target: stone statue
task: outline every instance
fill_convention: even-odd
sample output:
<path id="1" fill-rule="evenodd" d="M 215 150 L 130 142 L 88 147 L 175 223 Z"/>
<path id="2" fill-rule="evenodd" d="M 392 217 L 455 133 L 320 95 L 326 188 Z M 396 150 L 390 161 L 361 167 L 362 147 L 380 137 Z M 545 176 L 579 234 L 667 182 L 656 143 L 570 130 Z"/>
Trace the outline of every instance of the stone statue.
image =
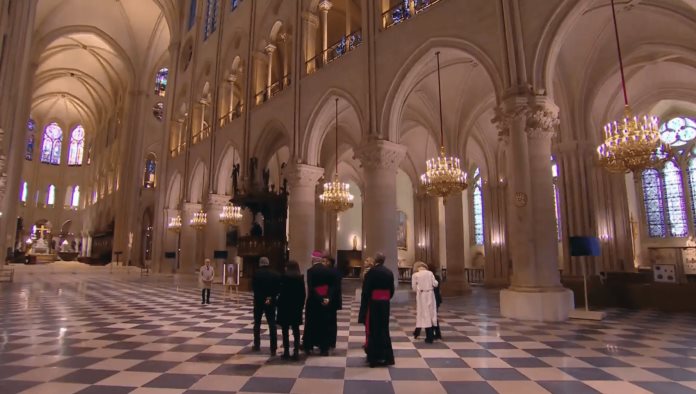
<path id="1" fill-rule="evenodd" d="M 267 168 L 263 170 L 263 175 L 262 173 L 263 178 L 263 182 L 264 190 L 266 190 L 266 192 L 269 188 L 270 172 L 271 171 Z"/>
<path id="2" fill-rule="evenodd" d="M 238 179 L 240 171 L 240 164 L 234 164 L 233 167 L 232 176 L 232 180 L 233 194 L 237 194 L 239 189 L 238 188 Z"/>

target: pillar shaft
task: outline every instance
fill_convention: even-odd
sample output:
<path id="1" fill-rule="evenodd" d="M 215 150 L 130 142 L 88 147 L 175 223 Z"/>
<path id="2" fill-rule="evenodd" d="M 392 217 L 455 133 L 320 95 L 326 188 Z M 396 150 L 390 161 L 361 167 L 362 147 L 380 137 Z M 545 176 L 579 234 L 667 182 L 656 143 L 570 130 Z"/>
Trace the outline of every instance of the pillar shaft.
<path id="1" fill-rule="evenodd" d="M 316 184 L 324 172 L 322 168 L 301 164 L 292 164 L 285 169 L 290 189 L 289 200 L 289 239 L 290 259 L 297 261 L 303 271 L 311 266 L 311 254 L 314 249 L 315 239 Z"/>
<path id="2" fill-rule="evenodd" d="M 319 4 L 319 8 L 321 13 L 322 35 L 322 55 L 325 64 L 327 60 L 328 38 L 328 11 L 332 8 L 333 4 L 328 0 L 324 0 Z"/>
<path id="3" fill-rule="evenodd" d="M 365 181 L 364 192 L 364 218 L 365 240 L 364 244 L 365 256 L 373 256 L 380 251 L 386 258 L 385 266 L 389 267 L 395 274 L 395 279 L 398 279 L 397 227 L 396 214 L 397 210 L 396 193 L 396 177 L 398 168 L 406 153 L 406 147 L 386 141 L 378 140 L 369 142 L 360 147 L 356 153 L 356 157 L 361 161 Z"/>
<path id="4" fill-rule="evenodd" d="M 269 99 L 272 93 L 272 89 L 273 67 L 273 55 L 276 49 L 275 45 L 270 44 L 265 48 L 268 58 L 267 81 L 267 95 Z"/>
<path id="5" fill-rule="evenodd" d="M 464 229 L 464 212 L 461 192 L 447 197 L 445 205 L 445 214 L 446 232 L 445 236 L 446 244 L 447 272 L 448 278 L 462 280 L 466 284 L 464 270 L 468 256 L 465 255 L 465 247 L 470 241 L 465 238 Z"/>

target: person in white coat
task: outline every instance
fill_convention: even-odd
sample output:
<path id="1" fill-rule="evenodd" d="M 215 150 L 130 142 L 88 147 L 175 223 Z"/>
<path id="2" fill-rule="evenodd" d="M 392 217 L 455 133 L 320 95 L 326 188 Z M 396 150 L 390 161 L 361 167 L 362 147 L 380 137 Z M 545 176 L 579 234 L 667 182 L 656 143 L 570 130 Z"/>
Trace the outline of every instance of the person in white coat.
<path id="1" fill-rule="evenodd" d="M 202 290 L 202 304 L 210 304 L 210 298 L 212 283 L 214 276 L 214 270 L 212 265 L 210 259 L 205 259 L 205 263 L 200 269 L 200 278 Z"/>
<path id="2" fill-rule="evenodd" d="M 414 338 L 418 337 L 422 328 L 426 329 L 426 343 L 433 343 L 434 339 L 434 327 L 438 325 L 436 299 L 434 290 L 439 284 L 432 272 L 428 270 L 428 266 L 422 262 L 416 262 L 413 267 L 412 284 L 412 288 L 416 293 L 417 309 L 416 324 L 416 328 L 414 332 Z"/>

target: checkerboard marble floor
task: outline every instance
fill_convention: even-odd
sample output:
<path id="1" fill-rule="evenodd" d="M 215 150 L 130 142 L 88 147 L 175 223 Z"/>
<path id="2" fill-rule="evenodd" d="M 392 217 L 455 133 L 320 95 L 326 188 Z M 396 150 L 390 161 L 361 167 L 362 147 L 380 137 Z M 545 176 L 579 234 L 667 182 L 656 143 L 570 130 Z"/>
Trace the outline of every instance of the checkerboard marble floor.
<path id="1" fill-rule="evenodd" d="M 414 308 L 410 305 L 394 307 L 391 329 L 397 359 L 394 368 L 366 368 L 362 350 L 363 328 L 356 323 L 359 305 L 346 296 L 345 310 L 340 313 L 338 348 L 327 358 L 315 356 L 294 363 L 268 357 L 267 347 L 260 353 L 251 352 L 252 322 L 249 294 L 223 299 L 219 287 L 213 290 L 212 305 L 201 306 L 196 282 L 167 277 L 83 272 L 76 274 L 33 275 L 18 283 L 0 285 L 0 393 L 89 393 L 108 394 L 133 393 L 354 393 L 479 393 L 696 393 L 696 316 L 613 310 L 604 322 L 572 322 L 553 324 L 514 321 L 500 317 L 497 310 L 497 292 L 477 288 L 472 296 L 446 300 L 440 312 L 444 341 L 429 345 L 408 336 L 414 325 Z"/>

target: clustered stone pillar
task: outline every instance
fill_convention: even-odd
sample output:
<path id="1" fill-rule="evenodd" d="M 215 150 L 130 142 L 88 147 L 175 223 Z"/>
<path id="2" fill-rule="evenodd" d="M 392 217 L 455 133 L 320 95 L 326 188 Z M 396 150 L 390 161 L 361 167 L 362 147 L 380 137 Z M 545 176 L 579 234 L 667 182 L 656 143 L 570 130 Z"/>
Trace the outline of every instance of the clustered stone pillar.
<path id="1" fill-rule="evenodd" d="M 573 293 L 561 286 L 559 269 L 551 167 L 551 140 L 558 127 L 558 107 L 543 97 L 514 97 L 504 102 L 494 120 L 502 131 L 503 140 L 507 145 L 509 215 L 508 220 L 510 254 L 513 266 L 510 288 L 500 292 L 501 315 L 507 317 L 525 320 L 550 321 L 562 321 L 567 319 L 570 311 L 574 306 Z"/>
<path id="2" fill-rule="evenodd" d="M 222 266 L 223 261 L 217 261 L 213 259 L 214 255 L 214 251 L 221 250 L 226 250 L 226 225 L 219 220 L 224 207 L 231 197 L 217 194 L 210 194 L 208 199 L 207 220 L 207 225 L 205 229 L 205 246 L 204 257 L 211 259 L 217 274 L 220 273 L 219 279 L 221 278 Z"/>
<path id="3" fill-rule="evenodd" d="M 328 11 L 334 6 L 331 2 L 327 0 L 323 0 L 319 5 L 319 9 L 321 12 L 322 34 L 322 53 L 323 63 L 325 64 L 328 59 L 328 55 L 327 51 L 328 47 Z"/>
<path id="4" fill-rule="evenodd" d="M 285 172 L 289 185 L 289 241 L 290 259 L 297 261 L 303 271 L 311 266 L 311 254 L 314 248 L 315 239 L 316 185 L 324 172 L 323 168 L 297 163 L 287 166 Z"/>
<path id="5" fill-rule="evenodd" d="M 182 215 L 181 244 L 179 272 L 191 274 L 195 272 L 195 270 L 202 262 L 197 261 L 198 259 L 198 231 L 190 225 L 190 222 L 193 218 L 195 213 L 201 210 L 201 204 L 193 203 L 185 203 Z"/>
<path id="6" fill-rule="evenodd" d="M 398 281 L 398 255 L 396 239 L 397 226 L 396 215 L 397 210 L 396 193 L 396 177 L 398 168 L 406 153 L 406 147 L 384 140 L 370 141 L 358 148 L 356 152 L 356 158 L 360 160 L 363 170 L 365 183 L 364 194 L 364 220 L 363 227 L 365 231 L 365 257 L 374 255 L 378 252 L 384 253 L 386 260 L 385 266 L 390 267 Z"/>
<path id="7" fill-rule="evenodd" d="M 173 259 L 167 259 L 163 260 L 163 264 L 159 267 L 158 272 L 163 273 L 168 273 L 175 272 L 179 268 L 177 262 L 181 261 L 179 239 L 180 241 L 180 234 L 173 231 L 168 230 L 168 225 L 172 219 L 182 215 L 182 211 L 178 209 L 165 209 L 165 221 L 164 225 L 167 233 L 164 236 L 164 252 L 176 252 L 176 257 Z M 183 222 L 183 216 L 182 218 L 182 224 Z"/>
<path id="8" fill-rule="evenodd" d="M 446 246 L 447 270 L 447 280 L 456 283 L 456 289 L 459 291 L 468 291 L 469 287 L 465 272 L 465 268 L 467 256 L 465 254 L 465 247 L 470 241 L 465 237 L 464 226 L 464 210 L 462 196 L 462 192 L 448 196 L 445 203 L 445 216 L 446 232 L 445 236 Z"/>

